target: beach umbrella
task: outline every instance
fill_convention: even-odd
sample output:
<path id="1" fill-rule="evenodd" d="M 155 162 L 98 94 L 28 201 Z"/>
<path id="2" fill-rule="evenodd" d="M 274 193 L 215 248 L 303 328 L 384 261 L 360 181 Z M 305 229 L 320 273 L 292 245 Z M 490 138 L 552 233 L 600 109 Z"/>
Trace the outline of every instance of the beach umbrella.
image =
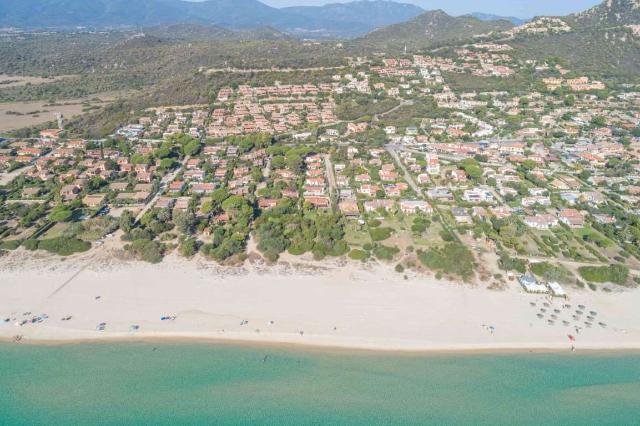
<path id="1" fill-rule="evenodd" d="M 569 340 L 573 342 L 575 341 L 575 337 L 572 335 L 568 335 Z"/>

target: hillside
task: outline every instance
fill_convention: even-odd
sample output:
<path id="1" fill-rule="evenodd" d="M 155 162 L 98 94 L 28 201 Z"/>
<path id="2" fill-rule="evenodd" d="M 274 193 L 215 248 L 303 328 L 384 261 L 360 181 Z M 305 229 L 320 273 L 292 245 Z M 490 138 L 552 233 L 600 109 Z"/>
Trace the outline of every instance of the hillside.
<path id="1" fill-rule="evenodd" d="M 569 16 L 567 19 L 571 24 L 578 25 L 582 27 L 594 27 L 626 25 L 636 25 L 640 24 L 640 0 L 607 0 L 602 3 L 586 11 Z"/>
<path id="2" fill-rule="evenodd" d="M 563 61 L 572 69 L 604 78 L 619 78 L 626 80 L 637 81 L 640 74 L 640 37 L 628 26 L 640 24 L 640 0 L 608 0 L 588 10 L 562 18 L 569 26 L 567 31 L 550 31 L 546 33 L 532 34 L 520 33 L 510 44 L 525 57 L 535 58 L 542 61 L 553 56 Z"/>
<path id="3" fill-rule="evenodd" d="M 601 30 L 595 29 L 588 29 L 560 34 L 554 34 L 542 36 L 535 36 L 519 37 L 510 43 L 523 58 L 531 58 L 543 61 L 549 58 L 559 58 L 572 70 L 606 79 L 611 78 L 617 78 L 630 81 L 637 81 L 640 74 L 640 41 L 633 37 L 630 30 L 621 28 Z"/>
<path id="4" fill-rule="evenodd" d="M 384 50 L 402 49 L 406 45 L 408 50 L 424 49 L 449 42 L 453 42 L 470 38 L 476 35 L 485 34 L 495 31 L 500 31 L 512 28 L 513 24 L 507 21 L 485 21 L 469 16 L 453 17 L 440 10 L 427 12 L 407 22 L 393 25 L 376 30 L 357 40 L 356 44 L 362 47 Z"/>

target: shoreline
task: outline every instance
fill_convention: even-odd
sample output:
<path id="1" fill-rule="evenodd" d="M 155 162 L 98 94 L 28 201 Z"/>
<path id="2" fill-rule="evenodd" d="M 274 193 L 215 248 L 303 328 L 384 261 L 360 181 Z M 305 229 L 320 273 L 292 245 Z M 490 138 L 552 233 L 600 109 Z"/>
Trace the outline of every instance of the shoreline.
<path id="1" fill-rule="evenodd" d="M 572 352 L 569 346 L 559 344 L 555 346 L 544 343 L 524 345 L 472 345 L 463 343 L 449 346 L 397 347 L 373 344 L 369 345 L 329 342 L 294 342 L 293 340 L 259 339 L 232 337 L 219 337 L 212 334 L 198 333 L 168 334 L 141 334 L 135 335 L 111 335 L 100 337 L 66 338 L 53 339 L 49 338 L 32 338 L 16 342 L 11 338 L 0 336 L 0 345 L 49 346 L 53 347 L 91 345 L 132 344 L 183 345 L 193 345 L 230 346 L 254 349 L 273 349 L 298 350 L 309 352 L 396 355 L 400 356 L 425 355 L 505 355 L 526 354 L 579 355 L 640 353 L 640 343 L 626 346 L 615 346 L 599 345 L 581 346 Z"/>

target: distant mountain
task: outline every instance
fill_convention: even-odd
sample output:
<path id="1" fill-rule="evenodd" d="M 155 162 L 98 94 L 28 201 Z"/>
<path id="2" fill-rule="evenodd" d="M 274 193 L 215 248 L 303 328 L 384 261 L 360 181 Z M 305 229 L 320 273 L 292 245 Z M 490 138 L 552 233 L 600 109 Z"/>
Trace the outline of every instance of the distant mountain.
<path id="1" fill-rule="evenodd" d="M 316 23 L 323 28 L 316 28 L 307 24 L 300 32 L 309 31 L 316 32 L 323 31 L 328 34 L 337 33 L 355 36 L 364 34 L 376 28 L 407 21 L 425 12 L 419 6 L 384 0 L 361 0 L 348 3 L 335 3 L 322 6 L 301 6 L 289 7 L 280 9 L 290 15 L 299 16 Z M 296 31 L 296 28 L 289 28 L 288 31 Z"/>
<path id="2" fill-rule="evenodd" d="M 268 25 L 281 18 L 281 12 L 256 0 L 209 0 L 202 2 L 190 2 L 179 0 L 0 0 L 0 26 L 11 26 L 23 28 L 68 28 L 80 26 L 100 28 L 134 26 L 149 26 L 172 23 L 197 22 L 217 25 L 232 28 L 245 28 Z"/>
<path id="3" fill-rule="evenodd" d="M 0 27 L 14 27 L 30 29 L 66 29 L 80 27 L 99 28 L 146 27 L 182 23 L 194 23 L 212 25 L 229 29 L 249 29 L 270 27 L 305 37 L 351 37 L 364 34 L 378 27 L 404 21 L 419 15 L 423 10 L 416 6 L 388 1 L 378 0 L 326 5 L 321 7 L 295 7 L 279 9 L 268 6 L 257 0 L 209 0 L 198 2 L 179 0 L 0 0 Z"/>
<path id="4" fill-rule="evenodd" d="M 640 25 L 640 0 L 605 0 L 604 2 L 586 11 L 568 16 L 568 22 L 590 27 L 601 26 L 634 25 Z"/>
<path id="5" fill-rule="evenodd" d="M 511 22 L 503 20 L 497 21 L 485 21 L 469 16 L 453 17 L 440 10 L 427 12 L 407 22 L 393 25 L 376 30 L 355 41 L 362 46 L 383 49 L 400 49 L 406 45 L 408 49 L 418 49 L 431 47 L 438 44 L 471 38 L 476 35 L 484 34 L 494 31 L 501 31 L 512 28 L 514 26 Z"/>
<path id="6" fill-rule="evenodd" d="M 522 25 L 530 21 L 529 19 L 525 19 L 514 17 L 506 17 L 497 15 L 489 14 L 479 12 L 475 12 L 467 15 L 478 19 L 484 21 L 496 21 L 503 20 L 508 21 L 512 23 L 517 26 Z"/>

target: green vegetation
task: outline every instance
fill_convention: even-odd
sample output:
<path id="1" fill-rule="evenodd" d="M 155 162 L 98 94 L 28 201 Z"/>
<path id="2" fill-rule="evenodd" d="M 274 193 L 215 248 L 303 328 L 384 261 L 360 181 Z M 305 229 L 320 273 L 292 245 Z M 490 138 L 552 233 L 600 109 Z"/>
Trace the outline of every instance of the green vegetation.
<path id="1" fill-rule="evenodd" d="M 554 265 L 547 262 L 539 262 L 531 265 L 531 271 L 536 275 L 543 278 L 548 281 L 554 281 L 562 283 L 570 283 L 574 281 L 573 274 L 567 269 L 561 265 Z"/>
<path id="2" fill-rule="evenodd" d="M 44 250 L 62 256 L 69 256 L 76 253 L 87 252 L 91 247 L 91 243 L 74 238 L 59 237 L 59 238 L 40 240 L 28 240 L 23 243 L 24 247 L 29 250 Z"/>
<path id="3" fill-rule="evenodd" d="M 371 228 L 369 231 L 372 241 L 376 242 L 381 241 L 388 239 L 392 234 L 394 229 L 385 227 L 386 228 L 381 228 L 377 227 L 379 228 Z"/>
<path id="4" fill-rule="evenodd" d="M 362 95 L 346 95 L 337 99 L 337 106 L 336 113 L 338 118 L 342 120 L 354 120 L 362 118 L 366 118 L 371 119 L 374 115 L 389 111 L 400 104 L 397 100 L 390 98 L 382 98 L 373 102 L 374 98 Z"/>
<path id="5" fill-rule="evenodd" d="M 430 269 L 444 273 L 460 276 L 465 281 L 469 280 L 473 275 L 475 266 L 475 261 L 472 253 L 467 247 L 461 244 L 452 242 L 447 244 L 442 248 L 436 248 L 425 251 L 417 251 L 418 257 L 423 264 Z"/>
<path id="6" fill-rule="evenodd" d="M 129 252 L 133 254 L 136 259 L 150 263 L 159 263 L 162 261 L 166 247 L 162 243 L 145 239 L 137 239 L 125 247 Z"/>
<path id="7" fill-rule="evenodd" d="M 375 257 L 380 260 L 391 261 L 400 251 L 400 249 L 396 247 L 391 247 L 383 245 L 375 244 L 373 248 L 372 252 Z"/>
<path id="8" fill-rule="evenodd" d="M 588 282 L 602 283 L 609 282 L 621 285 L 625 285 L 629 277 L 629 268 L 623 265 L 614 264 L 613 265 L 600 267 L 594 266 L 584 266 L 579 268 L 578 270 L 581 277 Z"/>
<path id="9" fill-rule="evenodd" d="M 363 261 L 367 259 L 369 256 L 368 252 L 359 249 L 355 249 L 350 252 L 348 256 L 352 259 L 355 260 L 359 260 Z"/>
<path id="10" fill-rule="evenodd" d="M 527 261 L 517 258 L 511 258 L 508 254 L 504 252 L 499 252 L 500 256 L 499 263 L 500 268 L 505 270 L 510 271 L 514 270 L 522 274 L 526 272 L 527 265 Z"/>
<path id="11" fill-rule="evenodd" d="M 301 213 L 297 205 L 291 200 L 284 200 L 275 207 L 263 213 L 255 222 L 255 230 L 258 241 L 258 249 L 271 261 L 277 260 L 279 254 L 285 251 L 295 254 L 301 254 L 311 251 L 316 259 L 321 259 L 326 256 L 342 256 L 349 252 L 348 246 L 344 240 L 344 225 L 342 216 L 332 213 L 303 208 Z"/>

